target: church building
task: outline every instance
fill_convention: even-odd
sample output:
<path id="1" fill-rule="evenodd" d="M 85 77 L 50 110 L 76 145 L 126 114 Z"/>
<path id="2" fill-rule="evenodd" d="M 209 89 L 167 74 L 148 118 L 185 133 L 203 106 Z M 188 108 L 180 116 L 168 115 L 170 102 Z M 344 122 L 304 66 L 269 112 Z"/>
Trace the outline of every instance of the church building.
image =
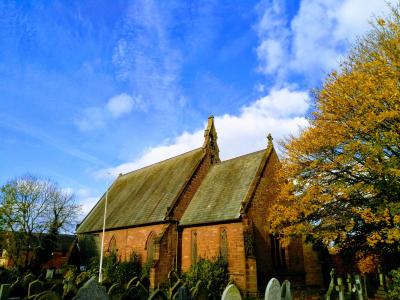
<path id="1" fill-rule="evenodd" d="M 142 263 L 151 263 L 150 275 L 151 287 L 155 288 L 167 280 L 168 274 L 172 269 L 181 272 L 187 271 L 199 258 L 211 258 L 222 256 L 227 260 L 229 275 L 244 294 L 251 295 L 263 291 L 270 278 L 286 279 L 306 285 L 322 285 L 321 266 L 315 252 L 299 238 L 292 241 L 288 247 L 283 248 L 278 238 L 269 233 L 269 212 L 278 192 L 275 183 L 275 174 L 279 161 L 272 142 L 272 136 L 268 136 L 265 149 L 224 161 L 220 161 L 216 129 L 211 115 L 204 134 L 204 143 L 202 147 L 140 169 L 119 176 L 108 189 L 107 198 L 108 199 L 104 241 L 104 251 L 115 251 L 120 259 L 127 259 L 132 252 L 139 255 Z M 106 193 L 77 228 L 77 235 L 97 235 L 101 241 Z"/>

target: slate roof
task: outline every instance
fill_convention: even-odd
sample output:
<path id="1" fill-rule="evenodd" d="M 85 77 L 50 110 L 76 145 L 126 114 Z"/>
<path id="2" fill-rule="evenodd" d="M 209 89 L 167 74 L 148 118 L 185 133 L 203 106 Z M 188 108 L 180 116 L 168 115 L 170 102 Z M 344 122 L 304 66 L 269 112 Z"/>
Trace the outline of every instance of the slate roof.
<path id="1" fill-rule="evenodd" d="M 241 207 L 252 187 L 258 171 L 266 154 L 266 150 L 263 150 L 225 161 L 212 166 L 193 198 L 180 221 L 181 226 L 218 222 L 239 219 Z"/>
<path id="2" fill-rule="evenodd" d="M 108 193 L 108 199 L 106 229 L 109 229 L 154 223 L 164 221 L 167 209 L 172 206 L 186 185 L 204 156 L 203 148 L 199 148 L 194 150 L 118 177 L 114 182 Z M 103 196 L 77 229 L 77 233 L 83 233 L 101 231 L 103 224 L 103 215 L 104 211 L 105 195 Z"/>

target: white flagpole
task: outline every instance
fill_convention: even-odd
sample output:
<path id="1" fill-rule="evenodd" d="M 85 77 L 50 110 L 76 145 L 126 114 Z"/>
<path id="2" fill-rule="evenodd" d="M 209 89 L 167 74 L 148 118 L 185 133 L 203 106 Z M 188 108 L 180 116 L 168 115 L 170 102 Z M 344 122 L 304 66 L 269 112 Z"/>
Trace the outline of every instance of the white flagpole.
<path id="1" fill-rule="evenodd" d="M 102 274 L 103 256 L 104 248 L 105 230 L 106 220 L 107 208 L 108 198 L 108 194 L 110 187 L 108 187 L 106 192 L 105 203 L 103 221 L 102 239 L 101 246 L 100 260 L 99 271 L 99 283 L 102 283 Z"/>

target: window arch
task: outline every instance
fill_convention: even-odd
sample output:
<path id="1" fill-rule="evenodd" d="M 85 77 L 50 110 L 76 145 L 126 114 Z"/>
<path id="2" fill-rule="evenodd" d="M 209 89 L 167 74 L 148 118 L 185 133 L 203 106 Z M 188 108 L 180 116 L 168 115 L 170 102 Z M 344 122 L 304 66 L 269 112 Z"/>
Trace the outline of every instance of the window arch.
<path id="1" fill-rule="evenodd" d="M 116 240 L 115 235 L 113 235 L 110 240 L 108 245 L 107 252 L 109 253 L 113 253 L 117 252 L 116 244 Z"/>
<path id="2" fill-rule="evenodd" d="M 153 231 L 151 232 L 150 232 L 147 238 L 146 244 L 145 246 L 145 250 L 147 250 L 147 261 L 149 262 L 153 261 L 154 257 L 154 248 L 155 248 L 154 244 L 154 240 L 156 236 L 156 235 Z"/>
<path id="3" fill-rule="evenodd" d="M 228 257 L 228 244 L 227 235 L 227 231 L 225 227 L 222 227 L 220 230 L 220 256 L 225 259 L 229 258 Z"/>

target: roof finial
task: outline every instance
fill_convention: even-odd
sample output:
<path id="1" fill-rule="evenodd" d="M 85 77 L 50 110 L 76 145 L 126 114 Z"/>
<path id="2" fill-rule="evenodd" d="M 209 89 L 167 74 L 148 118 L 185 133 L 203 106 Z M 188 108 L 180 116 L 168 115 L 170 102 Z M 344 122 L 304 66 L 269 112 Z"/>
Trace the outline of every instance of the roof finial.
<path id="1" fill-rule="evenodd" d="M 272 146 L 273 137 L 272 136 L 270 132 L 267 136 L 268 144 L 267 145 L 268 147 Z"/>
<path id="2" fill-rule="evenodd" d="M 219 155 L 219 149 L 217 143 L 217 134 L 214 123 L 214 116 L 210 115 L 208 118 L 207 128 L 205 129 L 204 136 L 204 140 L 203 149 L 204 149 L 210 153 L 212 162 L 220 162 Z"/>

